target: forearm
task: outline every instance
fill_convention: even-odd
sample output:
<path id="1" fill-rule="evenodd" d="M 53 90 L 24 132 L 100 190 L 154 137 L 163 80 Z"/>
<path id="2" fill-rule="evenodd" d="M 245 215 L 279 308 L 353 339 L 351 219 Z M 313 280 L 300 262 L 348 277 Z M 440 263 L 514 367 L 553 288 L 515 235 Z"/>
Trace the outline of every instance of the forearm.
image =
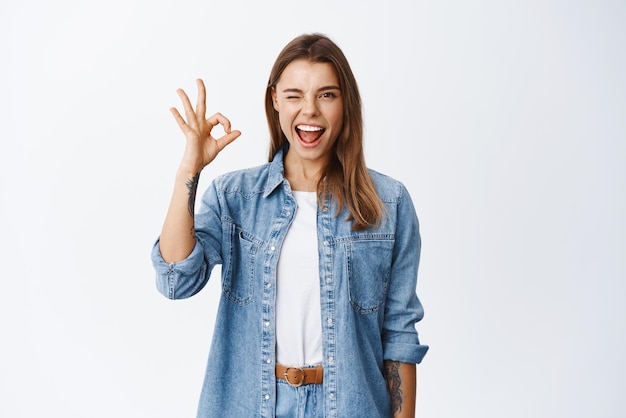
<path id="1" fill-rule="evenodd" d="M 176 176 L 174 190 L 164 225 L 161 234 L 159 245 L 161 256 L 167 263 L 180 261 L 188 257 L 193 250 L 195 243 L 194 209 L 198 182 L 201 170 L 213 160 L 221 150 L 241 135 L 241 131 L 231 130 L 230 121 L 218 112 L 209 118 L 205 118 L 206 106 L 206 91 L 203 80 L 197 79 L 198 97 L 196 108 L 194 111 L 187 95 L 181 88 L 177 91 L 182 101 L 187 120 L 184 119 L 176 108 L 170 108 L 171 112 L 186 137 L 186 145 L 182 161 Z M 216 139 L 211 134 L 212 129 L 217 125 L 221 125 L 226 133 L 221 137 Z"/>
<path id="2" fill-rule="evenodd" d="M 391 400 L 392 410 L 394 414 L 394 418 L 414 418 L 415 414 L 416 392 L 416 365 L 412 364 L 389 360 L 384 362 L 385 377 L 387 381 Z"/>
<path id="3" fill-rule="evenodd" d="M 195 245 L 194 211 L 197 188 L 200 172 L 194 173 L 184 170 L 179 170 L 176 177 L 174 189 L 164 224 L 161 233 L 159 244 L 162 258 L 168 263 L 180 261 L 186 258 L 192 251 Z"/>

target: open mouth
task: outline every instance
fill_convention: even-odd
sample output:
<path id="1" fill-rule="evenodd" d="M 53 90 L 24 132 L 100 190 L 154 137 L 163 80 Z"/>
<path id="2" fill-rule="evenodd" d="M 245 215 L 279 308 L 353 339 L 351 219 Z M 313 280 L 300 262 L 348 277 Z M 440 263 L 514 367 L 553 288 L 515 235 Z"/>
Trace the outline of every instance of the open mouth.
<path id="1" fill-rule="evenodd" d="M 306 146 L 315 146 L 321 138 L 326 129 L 318 126 L 306 125 L 296 125 L 296 131 L 301 142 Z"/>

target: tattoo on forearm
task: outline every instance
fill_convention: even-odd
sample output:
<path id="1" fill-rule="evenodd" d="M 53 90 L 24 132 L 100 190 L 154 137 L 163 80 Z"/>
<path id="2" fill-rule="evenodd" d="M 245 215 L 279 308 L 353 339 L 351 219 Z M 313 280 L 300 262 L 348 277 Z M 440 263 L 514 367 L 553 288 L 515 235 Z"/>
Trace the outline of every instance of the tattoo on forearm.
<path id="1" fill-rule="evenodd" d="M 384 361 L 384 372 L 388 385 L 390 395 L 392 411 L 394 414 L 401 411 L 402 408 L 403 396 L 401 388 L 401 378 L 399 370 L 400 368 L 400 362 L 396 361 Z"/>
<path id="2" fill-rule="evenodd" d="M 200 174 L 201 173 L 197 172 L 194 177 L 190 179 L 186 182 L 186 186 L 188 190 L 188 208 L 190 216 L 193 218 L 195 210 L 195 205 L 196 193 L 199 180 Z"/>

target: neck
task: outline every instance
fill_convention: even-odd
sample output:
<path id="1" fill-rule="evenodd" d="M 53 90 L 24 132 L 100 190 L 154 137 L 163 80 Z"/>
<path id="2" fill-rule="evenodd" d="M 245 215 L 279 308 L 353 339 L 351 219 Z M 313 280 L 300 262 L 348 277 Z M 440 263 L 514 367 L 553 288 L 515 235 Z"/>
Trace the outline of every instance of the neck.
<path id="1" fill-rule="evenodd" d="M 293 162 L 287 157 L 285 157 L 284 165 L 285 175 L 286 178 L 289 182 L 292 190 L 297 191 L 302 191 L 313 192 L 317 191 L 317 185 L 324 172 L 325 166 L 318 163 L 310 163 L 301 160 L 297 162 Z"/>
<path id="2" fill-rule="evenodd" d="M 313 192 L 317 190 L 317 185 L 319 180 L 321 176 L 321 173 L 318 173 L 310 175 L 301 171 L 292 171 L 286 168 L 285 169 L 285 177 L 289 182 L 292 190 L 297 191 L 302 191 Z"/>

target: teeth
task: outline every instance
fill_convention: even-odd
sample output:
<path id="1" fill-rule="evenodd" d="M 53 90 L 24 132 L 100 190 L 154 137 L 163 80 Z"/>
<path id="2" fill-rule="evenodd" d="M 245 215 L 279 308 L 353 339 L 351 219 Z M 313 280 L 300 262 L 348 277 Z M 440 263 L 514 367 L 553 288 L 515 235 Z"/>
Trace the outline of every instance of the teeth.
<path id="1" fill-rule="evenodd" d="M 324 128 L 312 126 L 306 125 L 299 125 L 295 128 L 302 131 L 313 132 L 324 130 L 322 129 Z"/>

